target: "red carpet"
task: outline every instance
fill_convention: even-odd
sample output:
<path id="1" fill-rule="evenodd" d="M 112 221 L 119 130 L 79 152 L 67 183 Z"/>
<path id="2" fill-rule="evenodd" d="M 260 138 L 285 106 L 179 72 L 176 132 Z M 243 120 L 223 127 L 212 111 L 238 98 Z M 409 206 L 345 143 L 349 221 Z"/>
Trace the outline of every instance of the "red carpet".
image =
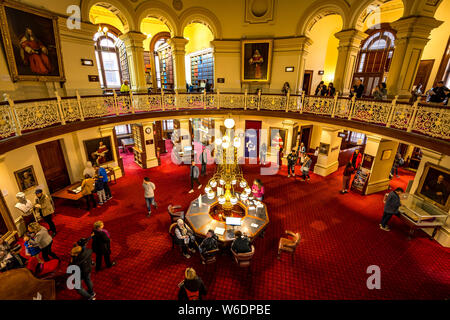
<path id="1" fill-rule="evenodd" d="M 338 193 L 341 187 L 342 169 L 326 178 L 312 174 L 309 183 L 286 177 L 286 168 L 277 176 L 262 176 L 266 189 L 266 201 L 271 219 L 264 238 L 258 238 L 254 243 L 256 251 L 251 268 L 251 276 L 236 267 L 231 256 L 226 253 L 219 255 L 216 266 L 208 266 L 207 272 L 196 253 L 189 261 L 183 257 L 177 248 L 172 250 L 168 229 L 170 223 L 166 208 L 169 203 L 180 204 L 186 209 L 191 200 L 199 196 L 199 191 L 189 195 L 188 166 L 177 166 L 169 162 L 168 154 L 163 156 L 163 163 L 160 167 L 144 170 L 133 163 L 131 155 L 124 157 L 126 175 L 112 185 L 113 199 L 106 204 L 89 212 L 76 208 L 70 203 L 57 201 L 55 221 L 58 231 L 53 247 L 55 252 L 63 258 L 63 267 L 67 265 L 70 247 L 78 238 L 89 236 L 94 221 L 103 220 L 112 238 L 112 258 L 118 263 L 115 267 L 92 274 L 97 299 L 176 299 L 178 290 L 177 284 L 183 279 L 185 267 L 194 267 L 203 279 L 208 289 L 207 299 L 442 299 L 450 297 L 450 250 L 427 238 L 424 232 L 418 231 L 414 240 L 407 241 L 408 228 L 395 217 L 391 221 L 392 232 L 386 232 L 379 229 L 378 225 L 383 209 L 383 193 L 364 197 L 353 193 L 342 195 Z M 283 255 L 280 261 L 276 259 L 278 240 L 285 230 L 300 231 L 302 238 L 293 264 L 289 256 Z M 150 218 L 146 218 L 146 210 L 141 184 L 144 176 L 148 176 L 157 184 L 156 197 L 159 207 Z M 381 267 L 381 290 L 370 290 L 366 288 L 367 268 L 370 264 Z M 258 166 L 244 165 L 244 173 L 249 183 L 259 175 Z M 80 299 L 76 292 L 64 289 L 57 292 L 57 299 Z M 406 182 L 413 178 L 412 174 L 402 171 L 402 178 L 393 180 L 392 185 L 406 187 Z M 207 169 L 210 176 L 214 170 L 212 166 Z M 205 183 L 208 179 L 203 177 L 201 181 Z"/>

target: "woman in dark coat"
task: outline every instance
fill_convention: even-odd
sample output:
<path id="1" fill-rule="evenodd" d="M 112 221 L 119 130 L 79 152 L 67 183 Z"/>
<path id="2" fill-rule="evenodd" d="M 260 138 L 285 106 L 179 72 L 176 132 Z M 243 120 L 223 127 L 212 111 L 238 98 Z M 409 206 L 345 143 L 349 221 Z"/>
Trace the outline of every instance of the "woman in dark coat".
<path id="1" fill-rule="evenodd" d="M 110 236 L 108 230 L 104 229 L 104 225 L 102 221 L 98 221 L 94 223 L 94 229 L 92 235 L 92 249 L 96 256 L 96 271 L 101 271 L 102 259 L 104 256 L 105 263 L 108 268 L 116 264 L 115 262 L 111 262 L 110 259 L 111 250 L 110 247 Z"/>
<path id="2" fill-rule="evenodd" d="M 178 300 L 202 300 L 202 296 L 207 294 L 206 288 L 201 278 L 197 276 L 195 270 L 192 268 L 187 268 L 185 271 L 185 278 L 179 285 L 180 289 L 178 295 Z"/>

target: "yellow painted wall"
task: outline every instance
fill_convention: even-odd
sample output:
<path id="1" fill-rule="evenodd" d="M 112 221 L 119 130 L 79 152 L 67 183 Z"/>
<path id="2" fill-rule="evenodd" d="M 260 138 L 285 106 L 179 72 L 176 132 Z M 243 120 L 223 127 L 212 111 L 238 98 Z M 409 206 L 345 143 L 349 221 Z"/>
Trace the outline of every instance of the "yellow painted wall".
<path id="1" fill-rule="evenodd" d="M 324 80 L 326 84 L 334 79 L 334 73 L 337 61 L 339 40 L 333 35 L 342 29 L 342 18 L 337 15 L 330 15 L 323 18 L 316 23 L 311 30 L 310 36 L 314 43 L 308 48 L 309 53 L 306 59 L 305 70 L 314 70 L 311 88 L 311 94 L 314 94 L 314 90 L 321 80 Z M 324 75 L 318 75 L 318 70 L 324 70 Z"/>
<path id="2" fill-rule="evenodd" d="M 380 6 L 379 9 L 374 10 L 365 20 L 363 30 L 366 30 L 372 27 L 381 23 L 390 23 L 395 21 L 401 18 L 403 14 L 404 9 L 402 0 L 393 0 L 385 3 Z"/>
<path id="3" fill-rule="evenodd" d="M 187 54 L 197 51 L 209 48 L 211 47 L 210 43 L 214 38 L 214 37 L 210 29 L 206 25 L 199 23 L 191 23 L 184 29 L 183 33 L 183 37 L 189 40 L 185 48 Z"/>
<path id="4" fill-rule="evenodd" d="M 145 52 L 150 50 L 149 45 L 150 47 L 151 38 L 152 40 L 153 36 L 160 32 L 170 32 L 170 29 L 161 21 L 155 18 L 145 18 L 142 22 L 140 27 L 140 31 L 144 34 L 148 36 L 146 40 L 144 40 L 144 48 Z"/>
<path id="5" fill-rule="evenodd" d="M 124 28 L 123 24 L 119 18 L 110 11 L 109 10 L 102 7 L 96 5 L 92 7 L 90 11 L 89 18 L 90 22 L 94 24 L 108 24 L 113 26 L 120 30 L 123 34 L 124 32 Z"/>
<path id="6" fill-rule="evenodd" d="M 427 90 L 431 88 L 433 84 L 437 74 L 438 69 L 443 57 L 450 34 L 450 23 L 449 19 L 450 9 L 450 0 L 444 0 L 439 7 L 436 13 L 435 17 L 436 19 L 444 22 L 442 25 L 432 31 L 430 36 L 430 40 L 425 47 L 423 54 L 421 59 L 435 59 L 434 63 L 430 78 L 426 87 Z"/>

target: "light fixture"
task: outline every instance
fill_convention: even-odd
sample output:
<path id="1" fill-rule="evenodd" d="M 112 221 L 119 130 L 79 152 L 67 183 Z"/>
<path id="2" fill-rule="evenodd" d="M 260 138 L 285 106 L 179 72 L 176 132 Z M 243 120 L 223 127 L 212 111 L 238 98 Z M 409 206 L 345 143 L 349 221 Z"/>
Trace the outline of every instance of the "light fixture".
<path id="1" fill-rule="evenodd" d="M 209 185 L 213 188 L 215 188 L 217 185 L 217 181 L 213 180 L 212 179 L 209 183 Z"/>
<path id="2" fill-rule="evenodd" d="M 244 192 L 240 194 L 240 199 L 243 200 L 247 200 L 248 198 L 248 197 L 247 193 Z"/>
<path id="3" fill-rule="evenodd" d="M 207 185 L 204 190 L 205 190 L 205 193 L 209 193 L 211 191 L 211 187 L 208 185 Z"/>
<path id="4" fill-rule="evenodd" d="M 225 180 L 221 179 L 220 179 L 219 183 L 221 184 L 219 185 L 224 185 L 225 184 Z"/>
<path id="5" fill-rule="evenodd" d="M 236 137 L 235 136 L 233 143 L 233 144 L 235 148 L 239 148 L 241 144 L 240 138 Z"/>
<path id="6" fill-rule="evenodd" d="M 224 204 L 226 200 L 224 196 L 223 195 L 219 197 L 218 200 L 219 204 L 223 205 Z"/>
<path id="7" fill-rule="evenodd" d="M 236 185 L 237 182 L 236 179 L 233 179 L 231 182 L 232 185 Z"/>
<path id="8" fill-rule="evenodd" d="M 240 187 L 243 188 L 245 188 L 247 186 L 247 182 L 244 180 L 243 179 L 240 183 Z"/>
<path id="9" fill-rule="evenodd" d="M 214 199 L 215 195 L 215 194 L 211 189 L 207 194 L 208 199 Z"/>
<path id="10" fill-rule="evenodd" d="M 247 186 L 244 190 L 249 196 L 251 192 L 251 188 Z"/>
<path id="11" fill-rule="evenodd" d="M 222 139 L 220 138 L 216 138 L 215 141 L 216 145 L 221 145 L 222 143 Z"/>
<path id="12" fill-rule="evenodd" d="M 234 127 L 235 123 L 235 121 L 231 118 L 227 118 L 226 120 L 225 118 L 224 124 L 227 129 L 230 129 Z"/>
<path id="13" fill-rule="evenodd" d="M 237 204 L 238 200 L 237 197 L 233 196 L 230 198 L 230 203 L 233 205 Z"/>

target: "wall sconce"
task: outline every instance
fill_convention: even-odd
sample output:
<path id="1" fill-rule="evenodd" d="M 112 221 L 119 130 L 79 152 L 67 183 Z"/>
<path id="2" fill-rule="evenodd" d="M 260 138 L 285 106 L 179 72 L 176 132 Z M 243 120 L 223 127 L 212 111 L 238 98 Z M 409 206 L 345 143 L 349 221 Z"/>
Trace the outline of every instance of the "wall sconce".
<path id="1" fill-rule="evenodd" d="M 288 67 L 285 67 L 285 72 L 294 72 L 294 67 L 292 66 Z"/>
<path id="2" fill-rule="evenodd" d="M 93 60 L 89 59 L 81 59 L 81 64 L 84 66 L 92 66 L 94 65 Z"/>

